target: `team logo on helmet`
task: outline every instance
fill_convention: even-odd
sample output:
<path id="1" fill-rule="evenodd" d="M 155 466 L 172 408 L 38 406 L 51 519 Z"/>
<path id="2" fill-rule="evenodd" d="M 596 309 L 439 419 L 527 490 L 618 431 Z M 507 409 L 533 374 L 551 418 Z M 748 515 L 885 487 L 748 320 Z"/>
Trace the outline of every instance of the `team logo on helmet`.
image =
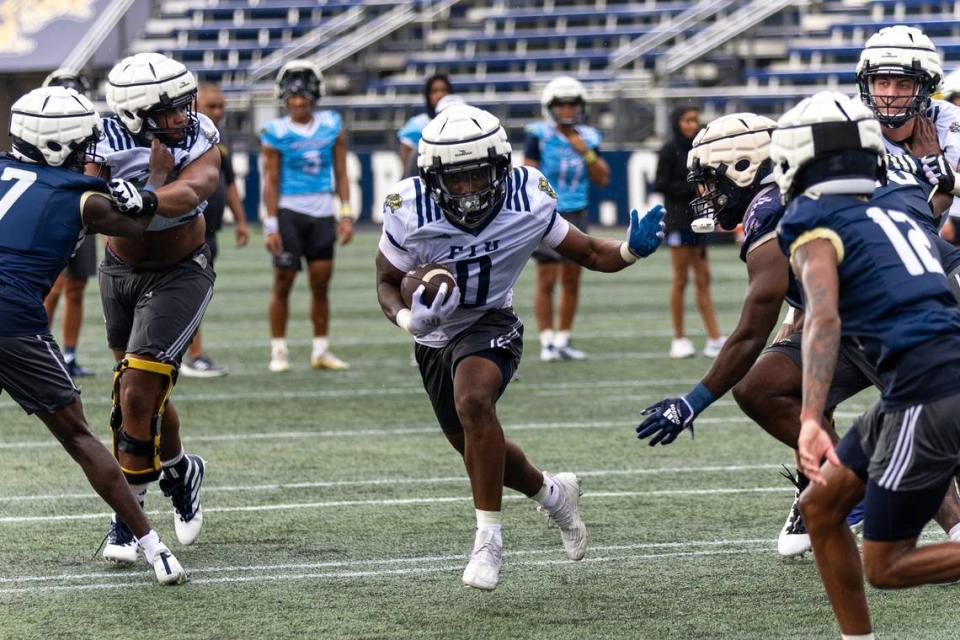
<path id="1" fill-rule="evenodd" d="M 550 184 L 546 177 L 540 176 L 538 183 L 538 188 L 543 192 L 553 199 L 557 199 L 557 195 L 555 191 Z"/>

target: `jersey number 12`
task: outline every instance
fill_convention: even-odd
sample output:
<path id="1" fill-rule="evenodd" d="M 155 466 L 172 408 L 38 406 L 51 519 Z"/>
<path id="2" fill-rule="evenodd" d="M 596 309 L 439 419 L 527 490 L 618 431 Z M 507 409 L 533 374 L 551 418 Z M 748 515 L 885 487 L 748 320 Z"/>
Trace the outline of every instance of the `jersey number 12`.
<path id="1" fill-rule="evenodd" d="M 944 274 L 943 268 L 941 264 L 932 253 L 930 240 L 916 222 L 905 213 L 894 210 L 885 210 L 878 207 L 869 207 L 866 213 L 883 231 L 890 241 L 909 274 L 916 276 L 921 275 L 925 272 Z M 909 228 L 905 237 L 897 223 L 907 224 Z"/>

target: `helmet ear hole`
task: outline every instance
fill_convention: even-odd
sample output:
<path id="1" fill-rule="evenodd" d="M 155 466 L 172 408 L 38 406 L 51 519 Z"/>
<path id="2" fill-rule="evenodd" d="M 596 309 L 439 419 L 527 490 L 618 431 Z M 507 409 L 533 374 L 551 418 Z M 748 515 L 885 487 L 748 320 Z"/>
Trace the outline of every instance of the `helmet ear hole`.
<path id="1" fill-rule="evenodd" d="M 735 170 L 739 172 L 745 171 L 751 164 L 749 159 L 743 158 L 738 160 L 734 166 Z"/>
<path id="2" fill-rule="evenodd" d="M 62 145 L 55 141 L 48 141 L 47 143 L 47 147 L 52 150 L 55 151 L 59 151 L 63 149 Z"/>

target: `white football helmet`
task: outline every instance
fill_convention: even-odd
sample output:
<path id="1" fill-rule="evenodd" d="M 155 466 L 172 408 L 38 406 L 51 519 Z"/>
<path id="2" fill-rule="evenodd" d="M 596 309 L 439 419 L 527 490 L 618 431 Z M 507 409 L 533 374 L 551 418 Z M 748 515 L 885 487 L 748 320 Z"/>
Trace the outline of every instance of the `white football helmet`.
<path id="1" fill-rule="evenodd" d="M 943 100 L 950 101 L 959 96 L 960 96 L 960 68 L 946 75 L 943 80 L 940 90 Z"/>
<path id="2" fill-rule="evenodd" d="M 276 98 L 284 102 L 292 95 L 306 95 L 311 101 L 315 102 L 325 95 L 325 87 L 322 73 L 315 63 L 306 59 L 296 59 L 285 64 L 280 70 L 276 78 L 274 89 Z"/>
<path id="3" fill-rule="evenodd" d="M 713 232 L 717 221 L 723 229 L 733 230 L 741 221 L 748 205 L 760 188 L 761 180 L 770 173 L 769 147 L 772 131 L 778 126 L 772 119 L 752 113 L 736 113 L 721 117 L 709 123 L 694 139 L 687 159 L 688 181 L 696 183 L 701 187 L 701 194 L 690 202 L 695 218 L 690 228 L 701 233 Z"/>
<path id="4" fill-rule="evenodd" d="M 422 180 L 449 221 L 460 228 L 473 229 L 484 223 L 497 209 L 504 200 L 507 180 L 511 167 L 511 148 L 506 133 L 497 118 L 488 112 L 466 105 L 456 105 L 445 110 L 424 127 L 419 144 L 418 166 Z"/>
<path id="5" fill-rule="evenodd" d="M 879 123 L 868 108 L 859 101 L 839 93 L 825 91 L 805 99 L 781 117 L 772 137 L 770 152 L 775 177 L 785 203 L 815 185 L 820 193 L 872 194 L 878 181 L 885 183 L 885 148 Z"/>
<path id="6" fill-rule="evenodd" d="M 50 86 L 36 89 L 18 99 L 11 108 L 10 134 L 12 141 L 12 157 L 22 161 L 82 171 L 86 157 L 101 137 L 99 116 L 91 101 L 74 90 L 58 86 Z"/>
<path id="7" fill-rule="evenodd" d="M 195 108 L 197 84 L 193 74 L 181 63 L 158 53 L 141 53 L 123 59 L 112 68 L 108 75 L 106 90 L 107 104 L 117 115 L 127 130 L 142 142 L 149 143 L 155 137 L 168 146 L 178 146 L 188 148 L 192 145 L 199 129 Z M 186 124 L 179 127 L 161 127 L 157 118 L 159 113 L 181 110 L 186 115 Z"/>
<path id="8" fill-rule="evenodd" d="M 435 107 L 435 113 L 438 115 L 447 109 L 457 105 L 465 105 L 467 104 L 461 96 L 454 94 L 448 94 L 439 99 Z"/>
<path id="9" fill-rule="evenodd" d="M 50 73 L 43 82 L 42 87 L 55 86 L 60 86 L 73 89 L 82 95 L 89 97 L 90 93 L 90 83 L 86 76 L 81 72 L 76 70 L 65 68 L 60 68 Z"/>
<path id="10" fill-rule="evenodd" d="M 876 117 L 883 125 L 893 128 L 898 128 L 929 107 L 931 94 L 937 90 L 943 75 L 940 58 L 931 40 L 917 28 L 899 25 L 882 29 L 867 40 L 856 68 L 856 76 L 861 99 L 874 113 Z M 873 80 L 879 76 L 905 76 L 915 80 L 916 87 L 913 95 L 897 97 L 879 97 L 873 94 Z M 905 106 L 893 105 L 907 97 L 909 101 Z"/>
<path id="11" fill-rule="evenodd" d="M 545 86 L 541 95 L 541 103 L 543 116 L 546 120 L 562 125 L 574 125 L 583 121 L 586 116 L 587 93 L 584 85 L 573 77 L 562 76 L 553 79 Z M 574 103 L 579 107 L 577 115 L 570 119 L 562 120 L 558 119 L 554 113 L 553 108 L 557 103 Z"/>

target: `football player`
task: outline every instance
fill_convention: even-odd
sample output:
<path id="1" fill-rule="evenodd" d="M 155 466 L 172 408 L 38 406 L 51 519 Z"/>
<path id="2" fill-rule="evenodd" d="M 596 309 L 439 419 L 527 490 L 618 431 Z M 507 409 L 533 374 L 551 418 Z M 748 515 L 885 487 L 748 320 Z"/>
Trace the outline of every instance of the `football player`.
<path id="1" fill-rule="evenodd" d="M 577 80 L 566 75 L 550 80 L 540 96 L 544 120 L 527 125 L 524 164 L 541 170 L 557 191 L 558 214 L 582 231 L 587 232 L 589 191 L 591 183 L 604 188 L 609 181 L 610 169 L 605 160 L 597 154 L 601 136 L 597 130 L 585 124 L 587 100 L 586 88 Z M 570 344 L 570 334 L 578 302 L 581 268 L 579 264 L 564 259 L 554 250 L 544 246 L 533 253 L 537 264 L 534 306 L 541 346 L 540 359 L 544 361 L 569 360 L 583 360 L 587 355 Z M 556 325 L 553 316 L 553 291 L 559 280 L 561 289 Z"/>
<path id="2" fill-rule="evenodd" d="M 58 277 L 46 298 L 44 304 L 52 328 L 55 311 L 62 293 L 64 299 L 63 320 L 63 355 L 69 374 L 75 378 L 95 375 L 93 370 L 80 365 L 76 356 L 83 316 L 83 295 L 88 279 L 96 275 L 97 265 L 96 239 L 92 234 L 85 237 L 68 262 L 62 274 Z M 72 89 L 89 98 L 90 85 L 88 79 L 80 72 L 64 68 L 53 71 L 44 81 L 43 86 L 60 86 Z"/>
<path id="3" fill-rule="evenodd" d="M 960 372 L 960 311 L 950 290 L 934 242 L 902 208 L 902 201 L 873 194 L 878 179 L 884 180 L 884 144 L 879 124 L 861 103 L 840 94 L 825 92 L 805 100 L 781 118 L 770 147 L 777 182 L 789 206 L 778 228 L 779 242 L 803 287 L 806 314 L 803 338 L 803 392 L 799 449 L 802 465 L 812 484 L 801 496 L 801 509 L 812 541 L 815 559 L 843 637 L 874 638 L 863 586 L 863 573 L 874 587 L 888 589 L 960 580 L 960 545 L 948 542 L 916 547 L 919 534 L 938 509 L 953 480 L 960 454 L 960 400 L 955 381 Z M 853 338 L 876 366 L 882 382 L 881 398 L 858 418 L 836 446 L 824 415 L 842 336 Z M 851 508 L 865 497 L 862 567 L 856 539 L 843 520 Z"/>
<path id="4" fill-rule="evenodd" d="M 650 437 L 650 444 L 668 444 L 713 402 L 731 390 L 745 412 L 774 437 L 796 450 L 799 427 L 799 404 L 801 392 L 800 346 L 803 308 L 803 297 L 786 259 L 777 246 L 775 230 L 785 210 L 778 187 L 773 183 L 769 155 L 770 134 L 777 124 L 766 118 L 747 113 L 726 115 L 710 123 L 694 141 L 689 157 L 690 175 L 701 195 L 690 204 L 697 216 L 692 227 L 701 232 L 712 232 L 716 224 L 731 230 L 743 219 L 744 239 L 740 254 L 748 269 L 748 286 L 737 327 L 702 381 L 682 397 L 669 397 L 645 409 L 646 418 L 637 430 L 640 438 Z M 942 249 L 951 269 L 960 267 L 960 252 L 938 239 L 928 199 L 932 187 L 912 174 L 891 170 L 888 184 L 877 193 L 902 200 L 901 208 L 921 224 Z M 854 342 L 847 338 L 842 344 L 827 406 L 828 416 L 842 402 L 872 385 L 880 387 L 879 375 Z M 808 483 L 798 466 L 797 489 L 793 505 L 778 538 L 778 553 L 788 558 L 809 551 L 809 540 L 799 509 L 799 495 Z M 953 536 L 960 536 L 960 527 L 953 531 L 960 519 L 960 504 L 952 493 L 937 521 Z M 791 321 L 771 347 L 764 348 L 776 324 L 784 300 L 797 315 L 796 326 Z M 766 394 L 760 402 L 755 393 L 761 389 Z"/>
<path id="5" fill-rule="evenodd" d="M 114 207 L 103 181 L 82 175 L 85 162 L 101 134 L 99 117 L 89 99 L 69 88 L 52 86 L 35 90 L 17 100 L 12 107 L 10 130 L 12 145 L 11 155 L 0 155 L 0 318 L 0 386 L 29 414 L 36 414 L 84 471 L 90 484 L 128 525 L 134 550 L 141 549 L 161 584 L 179 584 L 185 580 L 185 571 L 152 529 L 140 505 L 129 490 L 120 466 L 89 428 L 77 388 L 67 370 L 58 346 L 49 331 L 43 299 L 85 233 L 102 233 L 130 239 L 141 238 L 152 219 L 157 200 L 148 198 L 129 208 L 129 216 Z M 148 178 L 161 184 L 168 174 L 162 161 L 151 164 Z"/>
<path id="6" fill-rule="evenodd" d="M 219 180 L 220 153 L 215 146 L 220 137 L 211 120 L 195 112 L 196 80 L 182 64 L 158 53 L 142 53 L 120 60 L 107 75 L 106 100 L 114 114 L 103 119 L 104 136 L 97 146 L 94 162 L 88 163 L 86 173 L 124 181 L 108 183 L 121 209 L 141 199 L 156 201 L 157 214 L 141 239 L 109 237 L 99 277 L 108 342 L 118 362 L 115 372 L 111 424 L 116 455 L 133 492 L 143 502 L 149 483 L 159 479 L 161 491 L 173 501 L 176 536 L 182 544 L 193 544 L 203 527 L 200 494 L 206 465 L 200 456 L 186 454 L 180 440 L 180 421 L 170 397 L 177 379 L 179 363 L 212 297 L 215 276 L 204 239 L 205 229 L 202 213 Z M 130 535 L 129 524 L 114 516 L 103 552 L 105 559 L 124 564 L 135 561 L 137 552 Z M 158 184 L 149 179 L 150 170 L 161 161 L 171 165 L 170 180 Z M 165 154 L 150 153 L 156 146 L 170 149 Z"/>
<path id="7" fill-rule="evenodd" d="M 324 93 L 323 77 L 316 65 L 307 60 L 293 60 L 282 67 L 275 81 L 275 95 L 287 108 L 289 115 L 269 122 L 260 133 L 263 162 L 263 202 L 267 213 L 263 223 L 266 247 L 273 256 L 274 278 L 269 305 L 271 340 L 270 371 L 281 372 L 289 370 L 286 328 L 289 311 L 289 296 L 297 273 L 306 259 L 311 292 L 311 317 L 314 335 L 310 364 L 315 369 L 346 370 L 350 365 L 329 351 L 328 327 L 329 319 L 328 285 L 332 276 L 335 244 L 347 245 L 353 237 L 353 213 L 349 200 L 349 186 L 346 169 L 346 135 L 340 115 L 336 111 L 314 109 Z M 340 199 L 339 214 L 334 209 L 334 194 Z"/>
<path id="8" fill-rule="evenodd" d="M 641 219 L 634 210 L 626 243 L 586 236 L 557 214 L 557 196 L 547 179 L 536 168 L 511 168 L 511 148 L 498 119 L 486 111 L 463 105 L 449 108 L 424 128 L 419 146 L 420 176 L 403 180 L 385 200 L 383 229 L 376 261 L 378 299 L 386 317 L 415 336 L 417 361 L 424 385 L 443 433 L 463 458 L 471 484 L 477 520 L 474 548 L 462 578 L 465 585 L 484 590 L 494 590 L 499 578 L 502 551 L 501 504 L 504 485 L 533 499 L 551 522 L 558 526 L 567 557 L 579 561 L 586 552 L 587 530 L 579 514 L 580 479 L 572 473 L 547 474 L 530 465 L 519 446 L 505 439 L 494 408 L 520 361 L 523 327 L 512 308 L 512 289 L 525 264 L 542 240 L 566 257 L 594 271 L 617 272 L 653 252 L 662 240 L 662 207 L 656 207 Z M 409 309 L 401 297 L 400 285 L 405 272 L 424 263 L 445 263 L 455 275 L 457 286 L 448 292 L 444 283 L 430 307 L 421 301 L 422 288 L 415 291 Z"/>

